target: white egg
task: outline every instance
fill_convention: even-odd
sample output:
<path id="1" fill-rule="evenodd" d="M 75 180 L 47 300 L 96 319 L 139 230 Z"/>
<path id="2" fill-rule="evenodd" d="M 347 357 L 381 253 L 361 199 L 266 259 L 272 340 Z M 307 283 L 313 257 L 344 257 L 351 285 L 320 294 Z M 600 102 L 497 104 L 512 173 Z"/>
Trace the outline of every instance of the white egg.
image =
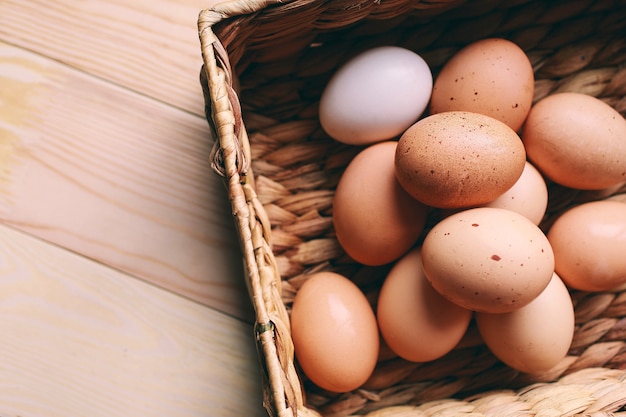
<path id="1" fill-rule="evenodd" d="M 428 65 L 423 58 L 411 50 L 394 46 L 384 46 L 371 49 L 357 55 L 348 61 L 331 77 L 322 94 L 319 106 L 320 123 L 327 134 L 336 140 L 347 144 L 364 145 L 391 139 L 400 135 L 422 115 L 428 104 L 432 90 L 433 82 L 432 74 Z"/>

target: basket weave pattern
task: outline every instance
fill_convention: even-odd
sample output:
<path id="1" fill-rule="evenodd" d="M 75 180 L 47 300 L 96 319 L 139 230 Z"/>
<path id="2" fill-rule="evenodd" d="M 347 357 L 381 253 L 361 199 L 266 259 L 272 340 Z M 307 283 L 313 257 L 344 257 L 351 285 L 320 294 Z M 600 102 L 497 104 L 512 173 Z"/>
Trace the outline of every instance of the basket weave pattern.
<path id="1" fill-rule="evenodd" d="M 348 258 L 336 241 L 332 226 L 332 196 L 344 168 L 360 148 L 336 143 L 323 132 L 317 119 L 317 104 L 325 84 L 336 69 L 350 57 L 373 46 L 393 44 L 415 50 L 431 65 L 434 76 L 451 55 L 473 40 L 496 36 L 511 39 L 527 52 L 535 71 L 535 101 L 555 92 L 575 91 L 601 98 L 626 117 L 626 4 L 620 0 L 549 2 L 518 0 L 459 1 L 357 0 L 233 1 L 222 3 L 201 12 L 198 22 L 204 65 L 200 75 L 206 102 L 206 115 L 217 139 L 212 164 L 225 181 L 241 243 L 247 281 L 257 320 L 255 331 L 264 378 L 265 406 L 271 416 L 309 415 L 340 416 L 358 413 L 373 416 L 472 415 L 609 415 L 626 405 L 626 291 L 598 293 L 572 292 L 576 315 L 576 329 L 570 353 L 554 370 L 531 378 L 504 366 L 484 347 L 472 329 L 458 348 L 439 360 L 418 365 L 395 357 L 382 362 L 364 388 L 342 395 L 327 393 L 311 385 L 298 370 L 290 337 L 289 316 L 291 301 L 309 272 L 332 270 L 353 278 L 373 303 L 388 267 L 362 267 Z M 559 212 L 581 202 L 610 197 L 624 199 L 625 187 L 603 193 L 578 191 L 551 184 L 548 214 L 542 226 L 546 229 Z"/>

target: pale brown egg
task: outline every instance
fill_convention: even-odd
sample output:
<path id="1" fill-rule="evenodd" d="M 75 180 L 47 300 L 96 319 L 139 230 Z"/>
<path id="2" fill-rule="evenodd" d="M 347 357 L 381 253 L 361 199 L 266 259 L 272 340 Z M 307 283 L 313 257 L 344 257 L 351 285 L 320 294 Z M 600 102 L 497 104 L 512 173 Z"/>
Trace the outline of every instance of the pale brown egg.
<path id="1" fill-rule="evenodd" d="M 513 312 L 500 314 L 476 313 L 476 323 L 482 338 L 491 352 L 503 362 L 513 368 L 523 372 L 532 374 L 546 371 L 558 365 L 566 356 L 573 340 L 575 319 L 572 301 L 567 288 L 555 272 L 542 293 L 527 305 Z"/>
<path id="2" fill-rule="evenodd" d="M 569 92 L 550 95 L 534 105 L 529 114 L 522 132 L 522 137 L 529 160 L 547 177 L 557 183 L 570 188 L 593 190 L 608 188 L 624 182 L 626 178 L 626 121 L 619 112 L 599 99 L 585 94 Z"/>
<path id="3" fill-rule="evenodd" d="M 404 254 L 416 241 L 423 230 L 425 223 L 427 207 L 414 199 L 400 186 L 395 175 L 394 158 L 397 142 L 388 141 L 369 146 L 360 152 L 350 163 L 344 172 L 338 184 L 333 201 L 333 222 L 338 241 L 348 255 L 358 262 L 367 265 L 380 265 L 392 262 Z"/>
<path id="4" fill-rule="evenodd" d="M 422 259 L 425 274 L 432 286 L 441 294 L 452 302 L 470 310 L 482 312 L 500 313 L 513 311 L 529 303 L 540 294 L 547 285 L 554 271 L 554 256 L 550 244 L 542 231 L 527 218 L 513 211 L 497 208 L 481 207 L 462 211 L 445 218 L 433 227 L 426 236 L 422 248 Z"/>
<path id="5" fill-rule="evenodd" d="M 396 150 L 395 159 L 396 176 L 403 188 L 416 199 L 429 206 L 441 208 L 460 208 L 480 205 L 490 202 L 512 187 L 522 174 L 526 159 L 524 147 L 518 135 L 504 123 L 485 115 L 468 112 L 446 112 L 429 116 L 412 125 L 401 137 Z"/>
<path id="6" fill-rule="evenodd" d="M 468 111 L 488 115 L 505 123 L 515 131 L 520 129 L 531 108 L 534 90 L 534 73 L 529 58 L 519 46 L 509 40 L 498 38 L 490 38 L 474 42 L 460 50 L 443 66 L 434 83 L 431 99 L 430 114 L 448 111 Z"/>
<path id="7" fill-rule="evenodd" d="M 379 333 L 374 313 L 366 297 L 354 283 L 340 274 L 329 272 L 321 272 L 310 276 L 297 293 L 293 303 L 291 315 L 291 328 L 296 358 L 306 376 L 314 383 L 320 387 L 333 392 L 346 392 L 356 389 L 368 379 L 375 368 L 379 351 Z"/>
<path id="8" fill-rule="evenodd" d="M 547 235 L 554 252 L 555 260 L 555 270 L 569 287 L 586 291 L 606 291 L 611 290 L 626 283 L 626 204 L 618 201 L 596 201 L 582 204 L 570 209 L 558 217 L 549 230 Z"/>
<path id="9" fill-rule="evenodd" d="M 391 269 L 382 286 L 377 305 L 377 317 L 381 333 L 387 345 L 399 356 L 409 361 L 420 362 L 430 361 L 441 357 L 452 350 L 459 342 L 467 330 L 472 316 L 472 312 L 449 301 L 432 288 L 424 275 L 420 250 L 417 248 L 404 255 Z"/>
<path id="10" fill-rule="evenodd" d="M 613 195 L 607 198 L 608 201 L 613 201 L 626 203 L 626 192 L 622 192 Z"/>
<path id="11" fill-rule="evenodd" d="M 514 211 L 525 216 L 535 224 L 539 226 L 545 215 L 548 203 L 548 189 L 546 183 L 541 174 L 531 163 L 526 162 L 524 169 L 521 176 L 511 188 L 494 200 L 483 206 L 488 207 L 493 207 L 502 208 Z"/>

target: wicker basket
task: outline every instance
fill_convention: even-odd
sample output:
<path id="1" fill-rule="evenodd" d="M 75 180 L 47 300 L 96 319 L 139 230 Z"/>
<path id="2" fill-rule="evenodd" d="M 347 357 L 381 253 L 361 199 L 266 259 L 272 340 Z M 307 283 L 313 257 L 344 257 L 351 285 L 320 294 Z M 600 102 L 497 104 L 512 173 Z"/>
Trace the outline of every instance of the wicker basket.
<path id="1" fill-rule="evenodd" d="M 200 75 L 206 102 L 206 115 L 217 139 L 212 158 L 214 170 L 224 177 L 241 245 L 247 281 L 256 316 L 255 332 L 264 379 L 265 407 L 271 416 L 317 415 L 420 416 L 488 416 L 626 415 L 626 292 L 586 293 L 572 291 L 576 314 L 575 336 L 568 356 L 553 370 L 533 377 L 512 370 L 493 357 L 471 330 L 456 350 L 436 361 L 420 364 L 392 358 L 380 362 L 371 380 L 363 388 L 337 396 L 313 386 L 298 369 L 290 336 L 289 313 L 292 299 L 310 271 L 333 270 L 349 276 L 374 300 L 387 267 L 367 268 L 350 261 L 334 238 L 331 218 L 333 190 L 344 167 L 360 149 L 335 142 L 325 135 L 317 121 L 317 105 L 322 89 L 335 69 L 353 55 L 372 46 L 392 44 L 415 50 L 427 60 L 435 74 L 452 53 L 471 41 L 494 36 L 509 38 L 526 50 L 534 67 L 536 80 L 535 101 L 557 91 L 578 91 L 601 98 L 624 115 L 626 111 L 626 3 L 622 0 L 576 0 L 572 1 L 492 0 L 467 1 L 451 0 L 274 0 L 238 0 L 221 3 L 200 13 L 198 23 L 204 64 Z M 549 208 L 545 228 L 557 212 L 580 202 L 608 197 L 607 193 L 582 192 L 550 184 Z M 624 188 L 610 192 L 613 197 L 624 192 Z"/>

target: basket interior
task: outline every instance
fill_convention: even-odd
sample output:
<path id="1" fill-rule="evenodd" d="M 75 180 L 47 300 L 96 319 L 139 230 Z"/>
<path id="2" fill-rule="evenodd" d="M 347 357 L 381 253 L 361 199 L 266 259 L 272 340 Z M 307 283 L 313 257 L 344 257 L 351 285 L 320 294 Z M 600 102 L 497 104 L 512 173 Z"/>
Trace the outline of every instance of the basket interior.
<path id="1" fill-rule="evenodd" d="M 535 101 L 555 92 L 575 91 L 599 97 L 626 117 L 626 7 L 623 1 L 602 0 L 548 1 L 377 1 L 334 0 L 330 2 L 305 0 L 268 6 L 259 11 L 221 22 L 213 29 L 227 51 L 250 145 L 250 172 L 258 199 L 272 227 L 270 246 L 282 282 L 280 296 L 286 312 L 308 273 L 324 270 L 336 271 L 352 278 L 375 305 L 378 290 L 390 266 L 364 267 L 347 257 L 335 239 L 332 223 L 332 198 L 335 187 L 346 165 L 362 148 L 336 143 L 323 132 L 317 118 L 317 105 L 326 82 L 343 62 L 367 48 L 383 45 L 397 45 L 416 51 L 429 63 L 435 77 L 443 64 L 458 50 L 472 41 L 489 37 L 509 38 L 527 52 L 535 71 Z M 567 359 L 551 372 L 530 378 L 501 364 L 481 343 L 473 327 L 457 349 L 439 360 L 422 364 L 411 363 L 391 356 L 378 364 L 378 376 L 359 392 L 337 395 L 319 390 L 300 373 L 308 404 L 328 415 L 362 414 L 397 404 L 414 404 L 450 397 L 462 397 L 493 389 L 514 389 L 539 381 L 551 381 L 568 374 L 589 367 L 626 368 L 626 292 L 590 293 L 572 291 L 577 321 L 575 338 Z M 543 229 L 560 211 L 579 203 L 626 192 L 624 187 L 606 192 L 584 192 L 550 184 L 550 202 Z M 439 213 L 433 209 L 428 223 L 436 223 Z"/>

